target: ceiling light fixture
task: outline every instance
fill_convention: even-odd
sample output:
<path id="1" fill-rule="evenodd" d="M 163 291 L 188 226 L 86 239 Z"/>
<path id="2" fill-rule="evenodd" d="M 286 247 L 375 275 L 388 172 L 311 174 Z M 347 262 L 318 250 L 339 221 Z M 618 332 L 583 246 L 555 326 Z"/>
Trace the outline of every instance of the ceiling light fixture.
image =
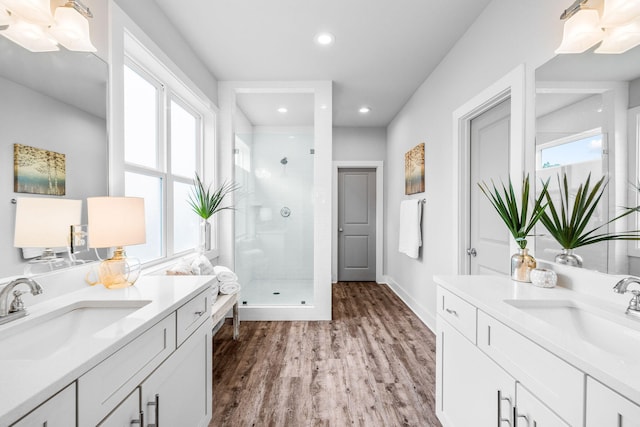
<path id="1" fill-rule="evenodd" d="M 321 32 L 323 33 L 318 33 L 315 37 L 315 39 L 316 43 L 323 46 L 327 46 L 333 44 L 335 40 L 335 38 L 332 33 L 325 32 Z"/>
<path id="2" fill-rule="evenodd" d="M 289 112 L 287 111 L 289 110 L 285 107 L 281 107 L 277 109 L 278 112 L 282 114 Z"/>
<path id="3" fill-rule="evenodd" d="M 78 0 L 69 0 L 62 6 L 56 8 L 52 17 L 50 0 L 0 0 L 0 35 L 33 52 L 59 51 L 58 43 L 64 45 L 68 50 L 88 52 L 95 52 L 96 48 L 91 44 L 88 19 L 93 17 L 91 11 Z"/>
<path id="4" fill-rule="evenodd" d="M 571 6 L 562 13 L 560 19 L 565 20 L 562 43 L 556 52 L 561 54 L 582 53 L 598 43 L 602 42 L 601 46 L 594 51 L 598 53 L 622 53 L 640 44 L 640 0 L 605 0 L 602 19 L 597 10 L 586 8 L 586 3 L 590 0 L 576 0 Z"/>
<path id="5" fill-rule="evenodd" d="M 371 110 L 371 108 L 367 106 L 364 106 L 360 108 L 359 111 L 361 114 L 366 114 L 370 112 Z"/>

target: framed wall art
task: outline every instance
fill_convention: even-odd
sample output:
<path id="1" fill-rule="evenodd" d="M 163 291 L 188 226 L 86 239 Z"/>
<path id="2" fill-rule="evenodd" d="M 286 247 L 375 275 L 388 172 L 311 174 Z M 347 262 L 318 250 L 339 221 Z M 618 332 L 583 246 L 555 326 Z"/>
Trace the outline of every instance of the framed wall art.
<path id="1" fill-rule="evenodd" d="M 405 154 L 405 194 L 408 195 L 424 192 L 425 190 L 425 143 L 420 143 Z"/>
<path id="2" fill-rule="evenodd" d="M 26 193 L 63 196 L 66 191 L 66 162 L 64 154 L 19 144 L 14 144 L 14 192 L 19 193 Z"/>

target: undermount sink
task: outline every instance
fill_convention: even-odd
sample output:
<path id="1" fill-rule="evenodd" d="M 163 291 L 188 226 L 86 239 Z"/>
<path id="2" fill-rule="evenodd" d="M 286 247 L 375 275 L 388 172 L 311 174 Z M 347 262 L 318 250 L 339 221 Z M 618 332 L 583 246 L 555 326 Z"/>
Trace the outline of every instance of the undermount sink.
<path id="1" fill-rule="evenodd" d="M 146 300 L 98 301 L 80 301 L 60 308 L 39 316 L 31 318 L 28 316 L 14 325 L 0 331 L 0 360 L 38 360 L 45 359 L 66 348 L 70 348 L 103 329 L 150 303 Z"/>
<path id="2" fill-rule="evenodd" d="M 632 319 L 614 319 L 608 313 L 602 312 L 587 305 L 568 300 L 504 300 L 504 302 L 544 322 L 560 328 L 564 333 L 587 342 L 606 352 L 615 354 L 635 363 L 640 353 L 640 323 Z"/>

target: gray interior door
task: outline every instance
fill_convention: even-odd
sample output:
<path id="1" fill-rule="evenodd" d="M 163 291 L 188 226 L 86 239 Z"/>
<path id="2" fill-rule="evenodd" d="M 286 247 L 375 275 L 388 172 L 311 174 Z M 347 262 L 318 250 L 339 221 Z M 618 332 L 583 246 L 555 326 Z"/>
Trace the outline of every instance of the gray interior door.
<path id="1" fill-rule="evenodd" d="M 338 227 L 338 281 L 376 281 L 376 210 L 376 174 L 375 169 L 344 169 L 338 170 Z"/>

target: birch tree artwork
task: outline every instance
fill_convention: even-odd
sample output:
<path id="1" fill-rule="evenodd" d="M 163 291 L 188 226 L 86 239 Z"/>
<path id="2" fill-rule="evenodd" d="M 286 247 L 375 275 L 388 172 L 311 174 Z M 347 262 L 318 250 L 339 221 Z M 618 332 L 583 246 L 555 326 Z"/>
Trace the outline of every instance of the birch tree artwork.
<path id="1" fill-rule="evenodd" d="M 424 192 L 425 188 L 425 143 L 420 143 L 405 154 L 405 194 L 407 195 Z"/>
<path id="2" fill-rule="evenodd" d="M 65 155 L 58 153 L 29 146 L 18 144 L 14 144 L 14 192 L 19 193 L 44 194 L 47 195 L 65 195 L 66 164 Z"/>

